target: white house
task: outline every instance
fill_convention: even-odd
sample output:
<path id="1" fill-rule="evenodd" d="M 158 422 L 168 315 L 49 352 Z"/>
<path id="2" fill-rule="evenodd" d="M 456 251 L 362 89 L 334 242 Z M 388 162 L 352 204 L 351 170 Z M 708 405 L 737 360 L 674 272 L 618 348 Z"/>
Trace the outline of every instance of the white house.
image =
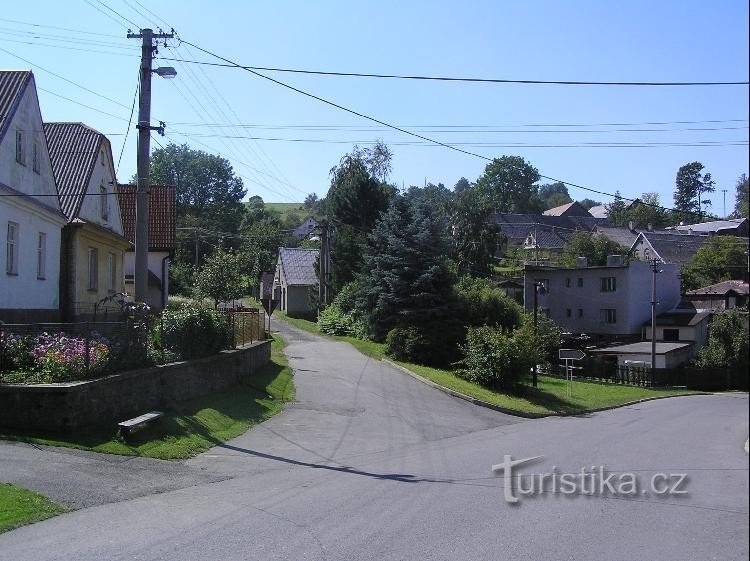
<path id="1" fill-rule="evenodd" d="M 56 186 L 45 137 L 34 77 L 31 71 L 0 71 L 0 239 L 3 247 L 0 262 L 0 320 L 7 322 L 58 321 L 60 314 L 59 288 L 61 231 L 66 222 L 58 201 Z"/>
<path id="2" fill-rule="evenodd" d="M 315 311 L 310 300 L 310 292 L 317 289 L 318 283 L 315 267 L 319 254 L 319 250 L 315 249 L 287 248 L 280 248 L 273 283 L 273 298 L 280 301 L 279 308 L 286 313 L 292 315 L 310 315 Z"/>

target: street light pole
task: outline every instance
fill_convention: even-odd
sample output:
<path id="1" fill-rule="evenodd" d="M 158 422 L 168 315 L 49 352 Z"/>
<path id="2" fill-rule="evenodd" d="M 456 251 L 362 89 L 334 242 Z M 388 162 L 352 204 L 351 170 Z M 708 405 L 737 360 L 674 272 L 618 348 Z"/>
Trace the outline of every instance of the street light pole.
<path id="1" fill-rule="evenodd" d="M 538 327 L 538 293 L 540 289 L 544 290 L 544 284 L 538 281 L 534 281 L 533 286 L 534 290 L 533 303 L 533 323 L 535 344 L 537 343 Z M 538 381 L 537 365 L 535 360 L 533 367 L 532 376 L 532 383 L 533 387 L 537 387 Z"/>

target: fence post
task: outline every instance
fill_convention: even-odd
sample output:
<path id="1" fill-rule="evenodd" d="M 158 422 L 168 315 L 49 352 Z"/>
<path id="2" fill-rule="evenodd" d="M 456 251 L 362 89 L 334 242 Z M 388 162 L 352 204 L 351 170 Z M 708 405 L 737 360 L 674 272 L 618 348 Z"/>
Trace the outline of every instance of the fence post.
<path id="1" fill-rule="evenodd" d="M 87 378 L 90 373 L 90 349 L 91 327 L 87 321 L 85 331 L 85 371 Z"/>
<path id="2" fill-rule="evenodd" d="M 161 363 L 164 364 L 165 362 L 165 348 L 163 328 L 163 313 L 159 317 L 159 339 L 161 351 Z"/>
<path id="3" fill-rule="evenodd" d="M 233 349 L 237 347 L 236 330 L 235 320 L 236 321 L 235 315 L 237 315 L 233 312 L 229 312 L 230 314 L 232 326 L 232 347 Z"/>

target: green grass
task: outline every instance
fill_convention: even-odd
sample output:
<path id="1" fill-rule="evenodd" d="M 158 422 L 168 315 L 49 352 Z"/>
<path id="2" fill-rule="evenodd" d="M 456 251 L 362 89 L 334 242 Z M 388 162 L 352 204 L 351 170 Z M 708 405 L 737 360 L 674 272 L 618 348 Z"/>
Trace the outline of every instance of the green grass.
<path id="1" fill-rule="evenodd" d="M 303 203 L 265 203 L 265 207 L 267 210 L 279 213 L 281 221 L 290 213 L 295 213 L 299 215 L 303 218 L 306 212 L 303 207 Z"/>
<path id="2" fill-rule="evenodd" d="M 394 361 L 405 368 L 441 386 L 506 409 L 524 414 L 575 414 L 619 405 L 643 399 L 689 394 L 694 392 L 680 389 L 664 388 L 645 388 L 634 386 L 573 381 L 571 396 L 567 396 L 566 380 L 544 376 L 539 376 L 537 389 L 526 385 L 523 395 L 514 395 L 496 391 L 460 378 L 451 371 L 402 362 Z M 300 329 L 350 343 L 365 355 L 378 359 L 387 358 L 384 344 L 360 340 L 350 337 L 328 336 L 320 333 L 315 322 L 286 316 L 283 312 L 277 312 L 280 318 Z"/>
<path id="3" fill-rule="evenodd" d="M 271 362 L 255 373 L 249 385 L 241 385 L 227 392 L 208 395 L 180 404 L 179 410 L 171 412 L 145 428 L 136 431 L 126 440 L 119 438 L 114 427 L 103 430 L 71 435 L 48 434 L 36 432 L 0 430 L 0 439 L 26 441 L 44 445 L 62 446 L 107 453 L 166 459 L 177 459 L 188 458 L 244 433 L 252 426 L 265 420 L 280 412 L 284 402 L 293 400 L 295 392 L 291 370 L 283 354 L 284 343 L 279 337 L 272 340 L 272 353 Z"/>
<path id="4" fill-rule="evenodd" d="M 66 509 L 55 503 L 38 493 L 6 483 L 0 483 L 0 533 L 16 528 L 23 525 L 43 520 L 63 513 Z"/>

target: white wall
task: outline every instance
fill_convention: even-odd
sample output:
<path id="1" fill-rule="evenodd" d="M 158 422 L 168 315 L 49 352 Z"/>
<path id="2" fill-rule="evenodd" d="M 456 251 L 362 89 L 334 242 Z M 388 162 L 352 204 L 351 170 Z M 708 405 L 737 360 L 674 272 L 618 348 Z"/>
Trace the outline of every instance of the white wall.
<path id="1" fill-rule="evenodd" d="M 148 252 L 147 268 L 158 277 L 162 283 L 162 291 L 165 295 L 168 294 L 169 278 L 169 252 Z M 155 291 L 157 290 L 149 285 L 148 290 L 147 304 L 152 307 L 161 308 L 162 302 L 162 294 Z M 124 275 L 133 275 L 135 268 L 135 254 L 132 250 L 125 253 L 124 262 Z M 132 296 L 134 292 L 134 286 L 131 282 L 126 282 L 126 291 Z M 166 275 L 163 275 L 162 268 L 162 260 L 167 257 L 166 268 Z"/>

